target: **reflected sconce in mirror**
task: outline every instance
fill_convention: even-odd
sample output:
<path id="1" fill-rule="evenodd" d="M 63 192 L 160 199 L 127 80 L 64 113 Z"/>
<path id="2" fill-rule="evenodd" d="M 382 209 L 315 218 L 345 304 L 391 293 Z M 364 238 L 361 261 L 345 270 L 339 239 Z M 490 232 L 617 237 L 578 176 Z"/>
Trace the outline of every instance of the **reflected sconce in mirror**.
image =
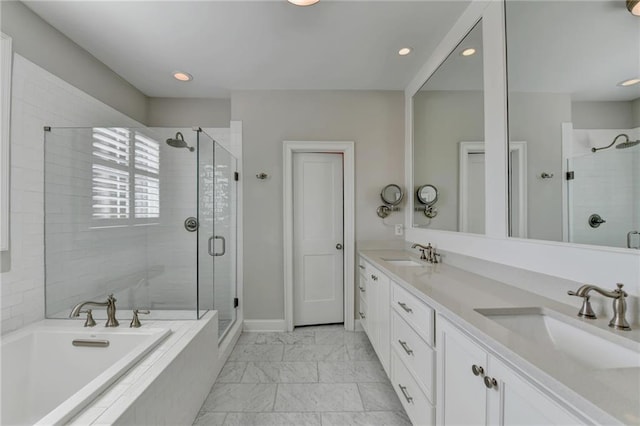
<path id="1" fill-rule="evenodd" d="M 426 184 L 421 186 L 417 189 L 416 194 L 418 200 L 421 205 L 415 207 L 415 211 L 423 211 L 426 216 L 431 219 L 437 216 L 437 210 L 434 206 L 438 199 L 438 191 L 436 187 L 432 185 Z"/>
<path id="2" fill-rule="evenodd" d="M 400 186 L 395 184 L 389 184 L 383 188 L 380 195 L 384 205 L 379 206 L 376 211 L 378 216 L 383 219 L 387 217 L 392 212 L 401 210 L 398 206 L 402 201 L 404 196 L 404 192 Z"/>

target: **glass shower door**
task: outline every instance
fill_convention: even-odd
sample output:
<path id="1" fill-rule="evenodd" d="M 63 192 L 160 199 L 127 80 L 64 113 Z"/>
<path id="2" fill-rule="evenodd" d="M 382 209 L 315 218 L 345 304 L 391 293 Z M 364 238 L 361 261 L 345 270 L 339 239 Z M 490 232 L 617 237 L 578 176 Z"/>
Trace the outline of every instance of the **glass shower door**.
<path id="1" fill-rule="evenodd" d="M 236 319 L 237 298 L 236 289 L 236 241 L 237 219 L 236 215 L 237 195 L 235 176 L 237 168 L 237 160 L 225 149 L 216 142 L 214 146 L 214 240 L 214 297 L 214 309 L 218 311 L 219 319 L 219 338 L 222 339 Z"/>
<path id="2" fill-rule="evenodd" d="M 235 180 L 235 173 L 237 169 L 237 160 L 225 149 L 204 132 L 198 131 L 198 220 L 199 224 L 198 235 L 198 311 L 200 317 L 207 311 L 213 309 L 218 311 L 219 331 L 219 338 L 222 339 L 236 318 L 236 235 L 237 223 L 236 212 L 237 194 Z"/>

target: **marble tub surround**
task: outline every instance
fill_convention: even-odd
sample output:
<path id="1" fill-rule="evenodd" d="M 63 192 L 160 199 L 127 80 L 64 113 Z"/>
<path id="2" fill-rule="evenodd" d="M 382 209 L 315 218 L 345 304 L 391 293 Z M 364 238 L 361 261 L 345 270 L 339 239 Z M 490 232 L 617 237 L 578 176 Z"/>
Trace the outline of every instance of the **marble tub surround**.
<path id="1" fill-rule="evenodd" d="M 604 364 L 602 369 L 589 368 L 578 364 L 552 348 L 540 347 L 480 314 L 475 309 L 523 307 L 542 307 L 561 314 L 563 321 L 640 353 L 640 328 L 637 323 L 632 331 L 618 331 L 608 327 L 609 317 L 601 316 L 596 320 L 586 320 L 576 316 L 581 302 L 577 297 L 572 306 L 552 299 L 564 300 L 564 288 L 549 289 L 547 297 L 480 275 L 448 265 L 445 257 L 443 263 L 418 266 L 395 266 L 383 259 L 418 258 L 415 253 L 402 250 L 361 250 L 360 255 L 392 280 L 435 309 L 437 313 L 465 330 L 475 338 L 481 346 L 554 394 L 567 405 L 598 424 L 640 424 L 640 368 L 608 369 Z"/>
<path id="2" fill-rule="evenodd" d="M 290 333 L 243 333 L 219 375 L 196 420 L 195 425 L 364 425 L 389 425 L 408 426 L 410 423 L 393 389 L 364 332 L 346 332 L 341 325 L 301 327 Z"/>

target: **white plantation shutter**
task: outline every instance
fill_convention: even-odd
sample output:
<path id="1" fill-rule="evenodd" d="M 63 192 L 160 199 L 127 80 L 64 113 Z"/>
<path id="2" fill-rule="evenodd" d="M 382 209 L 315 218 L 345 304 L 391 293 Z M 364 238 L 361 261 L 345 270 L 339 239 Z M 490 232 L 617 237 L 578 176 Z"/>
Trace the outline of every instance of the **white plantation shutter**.
<path id="1" fill-rule="evenodd" d="M 93 206 L 93 217 L 96 219 L 127 219 L 129 216 L 130 203 L 129 202 L 129 173 L 124 171 L 96 164 L 92 164 L 92 174 L 93 190 L 92 194 Z"/>
<path id="2" fill-rule="evenodd" d="M 150 220 L 160 218 L 160 183 L 159 179 L 160 151 L 159 143 L 146 135 L 123 128 L 93 128 L 92 139 L 94 160 L 92 167 L 92 184 L 93 218 L 108 226 L 142 222 L 147 224 Z"/>
<path id="3" fill-rule="evenodd" d="M 159 217 L 159 179 L 143 175 L 135 174 L 135 217 L 150 219 Z"/>

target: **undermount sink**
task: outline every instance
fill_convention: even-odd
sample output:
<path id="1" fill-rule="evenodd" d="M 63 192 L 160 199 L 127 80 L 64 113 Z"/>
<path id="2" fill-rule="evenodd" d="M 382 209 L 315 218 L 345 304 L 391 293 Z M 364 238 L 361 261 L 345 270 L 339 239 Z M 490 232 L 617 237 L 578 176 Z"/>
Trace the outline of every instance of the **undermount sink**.
<path id="1" fill-rule="evenodd" d="M 640 367 L 640 353 L 599 336 L 563 320 L 564 315 L 539 307 L 532 308 L 516 308 L 476 309 L 476 311 L 489 319 L 510 330 L 539 347 L 554 349 L 562 353 L 569 358 L 583 365 L 596 369 L 605 369 L 635 367 Z"/>
<path id="2" fill-rule="evenodd" d="M 404 259 L 385 259 L 383 258 L 382 260 L 386 261 L 386 262 L 396 266 L 423 266 L 423 264 L 414 260 L 406 258 Z"/>

